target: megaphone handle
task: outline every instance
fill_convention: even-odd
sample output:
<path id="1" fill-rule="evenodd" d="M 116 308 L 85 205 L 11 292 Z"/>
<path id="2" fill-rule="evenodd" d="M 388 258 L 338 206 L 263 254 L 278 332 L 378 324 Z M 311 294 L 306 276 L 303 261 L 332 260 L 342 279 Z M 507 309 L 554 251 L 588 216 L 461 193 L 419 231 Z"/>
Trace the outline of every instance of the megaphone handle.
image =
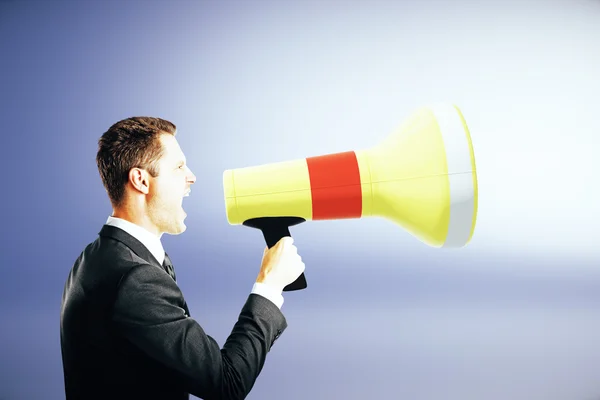
<path id="1" fill-rule="evenodd" d="M 262 232 L 268 247 L 271 248 L 282 238 L 287 236 L 291 236 L 288 225 L 282 224 L 278 225 L 274 224 L 261 229 Z M 295 281 L 288 285 L 282 290 L 287 291 L 292 291 L 304 289 L 308 286 L 303 272 Z"/>
<path id="2" fill-rule="evenodd" d="M 255 218 L 245 221 L 243 225 L 259 229 L 261 230 L 268 248 L 272 248 L 282 238 L 291 235 L 288 227 L 306 221 L 302 218 L 296 217 L 262 217 L 260 218 Z M 292 291 L 305 289 L 307 287 L 307 283 L 304 272 L 294 282 L 284 287 L 283 291 Z"/>

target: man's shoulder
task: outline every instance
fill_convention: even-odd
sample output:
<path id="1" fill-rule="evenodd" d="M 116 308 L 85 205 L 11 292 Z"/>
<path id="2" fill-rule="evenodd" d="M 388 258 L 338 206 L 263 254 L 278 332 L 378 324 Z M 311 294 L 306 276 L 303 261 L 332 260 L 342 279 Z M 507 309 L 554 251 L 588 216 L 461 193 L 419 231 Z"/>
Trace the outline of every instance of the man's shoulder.
<path id="1" fill-rule="evenodd" d="M 83 286 L 89 289 L 96 287 L 108 285 L 114 287 L 126 273 L 136 266 L 143 265 L 151 265 L 149 261 L 140 257 L 130 248 L 125 244 L 112 238 L 100 236 L 92 242 L 88 244 L 80 254 L 73 266 L 70 279 L 78 282 Z"/>
<path id="2" fill-rule="evenodd" d="M 140 264 L 149 264 L 149 261 L 140 257 L 129 247 L 125 244 L 113 238 L 100 236 L 95 240 L 88 244 L 82 253 L 81 261 L 85 263 L 102 263 L 106 268 L 127 269 Z"/>

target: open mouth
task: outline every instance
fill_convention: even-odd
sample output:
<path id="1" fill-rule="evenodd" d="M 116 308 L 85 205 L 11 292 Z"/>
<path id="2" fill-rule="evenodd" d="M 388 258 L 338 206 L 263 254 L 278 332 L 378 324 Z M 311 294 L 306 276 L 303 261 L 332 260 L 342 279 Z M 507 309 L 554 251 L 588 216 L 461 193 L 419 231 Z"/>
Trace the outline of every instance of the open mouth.
<path id="1" fill-rule="evenodd" d="M 189 197 L 191 190 L 187 190 L 189 191 L 186 191 L 183 195 L 181 199 L 181 205 L 183 208 L 183 200 L 185 197 Z"/>

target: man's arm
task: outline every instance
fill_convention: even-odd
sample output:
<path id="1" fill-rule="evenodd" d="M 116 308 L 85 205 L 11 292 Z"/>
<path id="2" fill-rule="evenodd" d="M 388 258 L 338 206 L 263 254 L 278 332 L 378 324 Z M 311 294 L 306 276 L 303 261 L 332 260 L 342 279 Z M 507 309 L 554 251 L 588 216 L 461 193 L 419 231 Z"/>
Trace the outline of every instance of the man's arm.
<path id="1" fill-rule="evenodd" d="M 206 399 L 243 399 L 248 395 L 263 367 L 266 357 L 274 341 L 287 327 L 286 320 L 278 307 L 269 300 L 256 294 L 250 294 L 231 333 L 222 349 L 212 337 L 208 336 L 194 319 L 185 315 L 184 309 L 180 307 L 182 295 L 175 282 L 161 270 L 151 265 L 139 265 L 132 268 L 121 280 L 113 311 L 113 320 L 120 334 L 151 357 L 178 372 L 184 387 L 193 395 Z"/>

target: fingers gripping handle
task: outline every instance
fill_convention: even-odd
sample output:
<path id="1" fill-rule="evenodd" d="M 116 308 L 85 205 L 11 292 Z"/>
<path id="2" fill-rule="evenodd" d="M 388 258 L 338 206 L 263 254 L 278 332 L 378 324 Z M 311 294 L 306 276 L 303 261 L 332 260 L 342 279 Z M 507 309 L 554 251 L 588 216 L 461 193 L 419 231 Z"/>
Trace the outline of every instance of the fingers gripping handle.
<path id="1" fill-rule="evenodd" d="M 268 248 L 272 247 L 282 238 L 286 236 L 291 236 L 289 229 L 290 226 L 296 225 L 305 221 L 305 219 L 298 217 L 261 217 L 247 220 L 242 224 L 246 226 L 256 228 L 261 230 Z M 292 291 L 304 289 L 308 286 L 303 272 L 294 282 L 286 286 L 283 290 L 286 291 Z"/>

